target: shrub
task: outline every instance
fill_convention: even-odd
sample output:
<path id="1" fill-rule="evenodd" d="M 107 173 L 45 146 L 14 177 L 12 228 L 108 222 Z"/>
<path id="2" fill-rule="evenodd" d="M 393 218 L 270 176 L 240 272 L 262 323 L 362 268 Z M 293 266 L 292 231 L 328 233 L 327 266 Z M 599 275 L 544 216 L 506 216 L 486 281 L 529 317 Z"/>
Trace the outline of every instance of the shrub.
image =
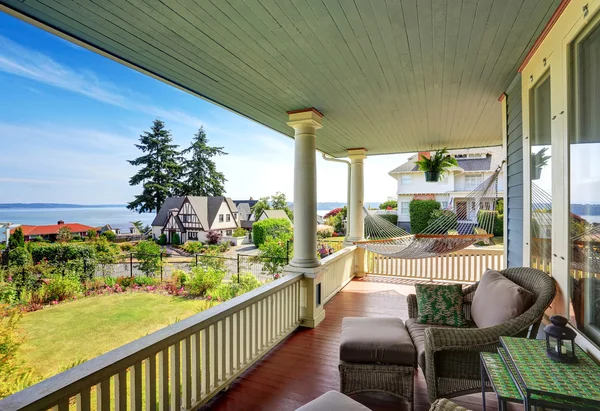
<path id="1" fill-rule="evenodd" d="M 253 241 L 256 246 L 259 247 L 265 242 L 268 236 L 275 238 L 280 238 L 286 235 L 290 235 L 292 232 L 292 227 L 290 221 L 287 219 L 273 219 L 270 218 L 253 223 Z"/>
<path id="2" fill-rule="evenodd" d="M 117 278 L 110 276 L 106 276 L 108 277 L 104 277 L 104 282 L 107 286 L 112 287 L 117 283 Z"/>
<path id="3" fill-rule="evenodd" d="M 56 241 L 58 242 L 65 243 L 71 241 L 73 238 L 71 230 L 71 228 L 67 226 L 64 226 L 59 229 L 56 237 Z"/>
<path id="4" fill-rule="evenodd" d="M 83 241 L 83 240 L 80 234 L 76 234 L 72 236 L 72 241 L 76 242 L 80 242 Z"/>
<path id="5" fill-rule="evenodd" d="M 233 232 L 233 237 L 245 237 L 247 234 L 247 230 L 241 227 L 237 227 Z"/>
<path id="6" fill-rule="evenodd" d="M 139 277 L 134 277 L 134 279 L 133 283 L 141 287 L 144 286 L 154 286 L 158 284 L 159 280 L 150 277 L 144 276 L 137 276 Z"/>
<path id="7" fill-rule="evenodd" d="M 378 216 L 386 220 L 395 225 L 397 225 L 398 219 L 398 215 L 396 214 L 383 214 Z"/>
<path id="8" fill-rule="evenodd" d="M 262 285 L 260 281 L 252 274 L 250 273 L 246 273 L 248 274 L 241 275 L 239 278 L 239 284 L 242 290 L 241 294 L 252 290 L 261 286 Z"/>
<path id="9" fill-rule="evenodd" d="M 281 273 L 288 262 L 288 250 L 291 256 L 293 252 L 293 243 L 288 242 L 291 238 L 291 234 L 287 234 L 280 238 L 275 238 L 268 236 L 265 242 L 260 247 L 260 255 L 258 259 L 262 264 L 262 271 L 267 274 L 275 276 Z"/>
<path id="10" fill-rule="evenodd" d="M 491 219 L 493 218 L 492 234 L 499 237 L 503 236 L 503 215 L 498 213 L 497 211 L 489 210 L 480 210 L 477 215 L 477 221 L 479 226 L 489 232 L 490 230 L 490 226 L 492 223 Z"/>
<path id="11" fill-rule="evenodd" d="M 172 283 L 176 284 L 178 286 L 183 286 L 188 282 L 190 277 L 189 274 L 182 270 L 178 269 L 173 271 L 171 279 Z"/>
<path id="12" fill-rule="evenodd" d="M 19 227 L 9 236 L 8 243 L 8 248 L 10 249 L 14 249 L 20 247 L 25 247 L 25 242 L 23 232 L 21 227 Z"/>
<path id="13" fill-rule="evenodd" d="M 409 203 L 410 221 L 411 232 L 414 234 L 420 233 L 427 227 L 433 211 L 440 209 L 440 203 L 436 201 L 432 200 L 414 200 Z"/>
<path id="14" fill-rule="evenodd" d="M 328 238 L 332 236 L 335 229 L 331 226 L 323 225 L 319 225 L 317 228 L 317 237 L 320 238 Z"/>
<path id="15" fill-rule="evenodd" d="M 160 269 L 162 265 L 161 256 L 161 251 L 159 245 L 158 245 L 152 241 L 141 241 L 136 245 L 135 252 L 135 257 L 138 261 L 138 268 L 147 276 L 151 276 L 157 273 Z"/>
<path id="16" fill-rule="evenodd" d="M 71 275 L 65 276 L 55 275 L 49 281 L 42 286 L 40 290 L 40 294 L 43 295 L 44 302 L 59 301 L 70 299 L 79 295 L 82 291 L 82 286 L 79 278 Z"/>
<path id="17" fill-rule="evenodd" d="M 175 232 L 175 233 L 172 234 L 171 239 L 171 244 L 175 245 L 179 245 L 181 242 L 181 240 L 179 234 Z"/>
<path id="18" fill-rule="evenodd" d="M 443 210 L 441 209 L 432 211 L 430 219 L 428 225 L 433 227 L 434 232 L 440 234 L 444 234 L 451 230 L 458 230 L 458 219 L 457 215 L 453 212 L 449 210 Z"/>
<path id="19" fill-rule="evenodd" d="M 117 237 L 115 233 L 112 231 L 108 230 L 101 233 L 101 236 L 105 237 L 108 241 L 113 242 L 115 242 Z"/>
<path id="20" fill-rule="evenodd" d="M 221 283 L 225 276 L 225 271 L 208 266 L 208 267 L 197 266 L 192 268 L 190 278 L 188 284 L 189 291 L 191 295 L 196 295 L 201 296 L 205 295 L 206 291 L 210 289 L 215 288 Z"/>
<path id="21" fill-rule="evenodd" d="M 158 244 L 163 246 L 167 244 L 167 238 L 165 234 L 164 233 L 160 235 L 158 240 Z"/>
<path id="22" fill-rule="evenodd" d="M 397 200 L 389 200 L 379 205 L 379 209 L 384 210 L 388 209 L 389 208 L 393 209 L 397 209 L 398 205 L 398 204 Z"/>
<path id="23" fill-rule="evenodd" d="M 11 249 L 8 253 L 8 261 L 9 267 L 24 267 L 32 263 L 32 259 L 30 253 L 23 247 L 18 247 Z"/>
<path id="24" fill-rule="evenodd" d="M 116 284 L 117 284 L 122 288 L 126 288 L 132 286 L 134 283 L 134 277 L 122 276 L 116 279 Z"/>
<path id="25" fill-rule="evenodd" d="M 125 243 L 119 243 L 118 246 L 122 252 L 129 252 L 133 250 L 134 249 L 134 245 L 133 244 L 128 242 L 123 242 Z"/>
<path id="26" fill-rule="evenodd" d="M 183 246 L 183 250 L 186 252 L 191 254 L 195 254 L 200 253 L 200 251 L 203 247 L 202 243 L 195 241 L 187 241 Z"/>
<path id="27" fill-rule="evenodd" d="M 338 213 L 342 212 L 343 209 L 341 208 L 335 208 L 325 214 L 323 218 L 325 219 L 336 216 Z"/>
<path id="28" fill-rule="evenodd" d="M 219 301 L 225 301 L 240 295 L 240 288 L 239 284 L 235 283 L 222 283 L 214 288 L 207 290 L 206 295 L 207 299 Z"/>
<path id="29" fill-rule="evenodd" d="M 214 245 L 219 243 L 222 237 L 222 236 L 219 232 L 212 230 L 211 230 L 206 234 L 207 242 L 210 245 Z"/>
<path id="30" fill-rule="evenodd" d="M 98 232 L 96 229 L 92 228 L 88 230 L 86 234 L 87 239 L 91 241 L 96 240 L 98 236 Z"/>
<path id="31" fill-rule="evenodd" d="M 0 305 L 4 304 L 11 305 L 17 302 L 18 300 L 17 290 L 14 283 L 0 282 Z"/>

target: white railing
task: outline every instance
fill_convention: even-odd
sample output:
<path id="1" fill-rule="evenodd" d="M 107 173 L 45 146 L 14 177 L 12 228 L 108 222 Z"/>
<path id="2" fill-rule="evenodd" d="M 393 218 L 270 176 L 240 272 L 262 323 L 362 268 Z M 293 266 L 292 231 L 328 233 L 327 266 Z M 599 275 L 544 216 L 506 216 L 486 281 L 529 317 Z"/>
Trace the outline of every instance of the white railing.
<path id="1" fill-rule="evenodd" d="M 355 275 L 354 262 L 356 247 L 354 246 L 344 248 L 328 257 L 324 258 L 320 263 L 325 267 L 322 282 L 322 292 L 323 304 L 328 301 L 350 281 Z"/>
<path id="2" fill-rule="evenodd" d="M 367 251 L 367 272 L 371 274 L 395 276 L 405 278 L 421 280 L 430 280 L 473 283 L 478 281 L 487 268 L 498 270 L 503 269 L 503 249 L 491 249 L 483 248 L 468 248 L 458 252 L 434 257 L 418 259 L 404 259 L 389 257 Z"/>
<path id="3" fill-rule="evenodd" d="M 187 410 L 199 407 L 224 388 L 294 330 L 298 327 L 300 321 L 302 273 L 293 273 L 263 286 L 98 357 L 19 392 L 0 401 L 0 411 L 53 409 L 63 411 L 76 406 L 78 410 L 143 410 Z"/>

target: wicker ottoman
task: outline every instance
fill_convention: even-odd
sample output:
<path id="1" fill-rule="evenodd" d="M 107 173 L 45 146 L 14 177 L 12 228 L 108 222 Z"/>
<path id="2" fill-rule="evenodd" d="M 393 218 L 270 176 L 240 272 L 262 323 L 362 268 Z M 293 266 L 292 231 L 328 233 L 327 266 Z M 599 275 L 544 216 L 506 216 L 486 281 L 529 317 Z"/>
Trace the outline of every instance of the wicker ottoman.
<path id="1" fill-rule="evenodd" d="M 414 391 L 414 378 L 416 366 L 416 350 L 402 320 L 395 318 L 361 318 L 349 317 L 343 318 L 340 349 L 340 362 L 339 366 L 341 386 L 340 392 L 348 395 L 366 391 L 383 391 L 407 400 L 410 404 L 410 410 L 414 409 L 413 397 Z"/>

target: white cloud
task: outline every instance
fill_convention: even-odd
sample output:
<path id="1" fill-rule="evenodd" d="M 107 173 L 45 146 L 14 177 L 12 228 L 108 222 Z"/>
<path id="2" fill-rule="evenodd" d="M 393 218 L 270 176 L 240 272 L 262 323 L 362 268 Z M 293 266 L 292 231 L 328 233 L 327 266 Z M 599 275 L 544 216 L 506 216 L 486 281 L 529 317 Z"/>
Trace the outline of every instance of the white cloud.
<path id="1" fill-rule="evenodd" d="M 80 94 L 95 100 L 133 111 L 150 114 L 161 118 L 192 126 L 197 128 L 205 124 L 200 118 L 175 109 L 167 109 L 151 104 L 142 103 L 138 100 L 147 98 L 145 96 L 137 98 L 131 90 L 124 89 L 109 81 L 103 79 L 91 70 L 77 70 L 67 67 L 45 54 L 26 48 L 0 34 L 0 71 Z"/>

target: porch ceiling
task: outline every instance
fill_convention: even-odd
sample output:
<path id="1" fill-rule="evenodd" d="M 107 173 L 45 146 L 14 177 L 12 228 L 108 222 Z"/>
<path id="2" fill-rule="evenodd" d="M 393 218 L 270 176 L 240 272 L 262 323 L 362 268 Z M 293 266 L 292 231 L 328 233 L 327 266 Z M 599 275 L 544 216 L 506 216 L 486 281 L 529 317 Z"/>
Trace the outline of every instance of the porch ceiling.
<path id="1" fill-rule="evenodd" d="M 72 37 L 134 67 L 219 104 L 289 136 L 294 132 L 286 124 L 288 110 L 315 107 L 325 115 L 324 128 L 318 132 L 317 149 L 335 156 L 344 156 L 347 148 L 366 147 L 370 154 L 406 152 L 446 146 L 450 148 L 498 145 L 502 143 L 500 108 L 497 99 L 516 74 L 518 67 L 561 0 L 389 0 L 385 1 L 295 0 L 221 0 L 217 1 L 169 0 L 0 0 L 1 9 Z"/>

